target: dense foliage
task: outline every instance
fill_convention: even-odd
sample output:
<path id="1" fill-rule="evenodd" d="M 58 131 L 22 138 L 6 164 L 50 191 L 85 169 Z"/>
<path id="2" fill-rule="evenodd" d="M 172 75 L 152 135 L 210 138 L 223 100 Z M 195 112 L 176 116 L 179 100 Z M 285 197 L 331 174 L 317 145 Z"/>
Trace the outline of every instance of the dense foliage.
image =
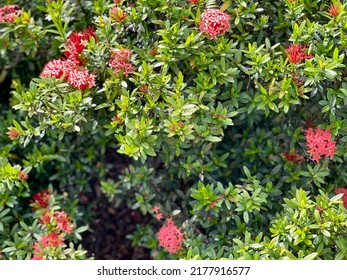
<path id="1" fill-rule="evenodd" d="M 36 6 L 25 0 L 6 0 L 0 8 L 0 67 L 1 101 L 0 142 L 0 251 L 3 259 L 83 259 L 87 253 L 77 244 L 89 221 L 88 210 L 79 205 L 79 194 L 97 186 L 117 205 L 121 204 L 153 216 L 152 221 L 129 236 L 133 244 L 150 248 L 154 259 L 347 259 L 347 182 L 345 161 L 347 156 L 346 87 L 347 16 L 345 4 L 338 1 L 308 0 L 255 1 L 247 0 L 176 0 L 172 1 L 156 0 L 123 1 L 119 0 L 35 0 Z M 126 166 L 119 164 L 121 157 L 129 158 L 132 162 Z M 5 85 L 10 82 L 12 87 L 10 97 Z"/>

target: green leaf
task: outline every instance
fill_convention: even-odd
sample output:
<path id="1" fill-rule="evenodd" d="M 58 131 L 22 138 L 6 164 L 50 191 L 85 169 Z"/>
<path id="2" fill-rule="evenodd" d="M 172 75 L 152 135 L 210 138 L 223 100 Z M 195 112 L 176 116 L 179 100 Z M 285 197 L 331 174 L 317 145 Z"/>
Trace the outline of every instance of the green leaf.
<path id="1" fill-rule="evenodd" d="M 319 253 L 315 252 L 313 253 L 312 253 L 308 255 L 303 259 L 305 260 L 312 260 L 316 258 L 318 254 Z"/>
<path id="2" fill-rule="evenodd" d="M 204 139 L 211 142 L 220 142 L 222 139 L 218 137 L 214 136 L 208 136 Z"/>
<path id="3" fill-rule="evenodd" d="M 249 215 L 247 211 L 246 210 L 243 214 L 243 218 L 246 224 L 247 223 L 249 222 Z"/>
<path id="4" fill-rule="evenodd" d="M 323 234 L 324 235 L 327 237 L 331 237 L 331 235 L 329 231 L 325 229 L 321 229 L 321 231 Z"/>
<path id="5" fill-rule="evenodd" d="M 246 166 L 243 166 L 243 168 L 244 172 L 247 177 L 247 178 L 251 178 L 251 174 L 249 170 Z"/>

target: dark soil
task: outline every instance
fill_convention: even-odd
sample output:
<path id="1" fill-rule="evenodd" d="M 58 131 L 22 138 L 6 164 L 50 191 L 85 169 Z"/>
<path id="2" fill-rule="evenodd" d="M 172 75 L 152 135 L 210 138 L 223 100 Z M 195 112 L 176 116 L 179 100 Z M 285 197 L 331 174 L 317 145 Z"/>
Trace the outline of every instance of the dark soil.
<path id="1" fill-rule="evenodd" d="M 126 236 L 133 233 L 136 229 L 136 224 L 145 224 L 149 221 L 148 217 L 144 216 L 138 211 L 127 208 L 124 204 L 116 208 L 103 194 L 96 198 L 94 197 L 83 196 L 83 203 L 93 203 L 92 214 L 94 218 L 89 231 L 82 234 L 82 245 L 88 252 L 88 256 L 94 257 L 97 260 L 146 260 L 151 259 L 150 250 L 142 247 L 131 247 L 131 241 Z"/>

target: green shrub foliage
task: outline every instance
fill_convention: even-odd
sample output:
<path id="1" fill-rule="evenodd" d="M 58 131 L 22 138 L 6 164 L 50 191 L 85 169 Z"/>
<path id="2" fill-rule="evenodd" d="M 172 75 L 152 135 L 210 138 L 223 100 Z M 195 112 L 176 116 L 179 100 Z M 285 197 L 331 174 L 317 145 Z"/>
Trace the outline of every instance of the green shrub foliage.
<path id="1" fill-rule="evenodd" d="M 345 120 L 347 104 L 346 76 L 347 24 L 346 4 L 338 1 L 312 0 L 255 1 L 247 0 L 191 0 L 187 1 L 141 0 L 137 1 L 111 0 L 80 1 L 76 0 L 35 1 L 37 6 L 19 0 L 6 2 L 0 9 L 0 83 L 12 82 L 11 97 L 1 103 L 2 115 L 0 125 L 0 247 L 2 258 L 83 259 L 86 253 L 77 243 L 90 220 L 78 202 L 79 194 L 97 187 L 118 206 L 136 209 L 154 218 L 145 226 L 140 226 L 130 237 L 134 245 L 150 248 L 154 259 L 347 259 L 347 182 L 345 162 L 347 154 L 347 124 Z M 40 206 L 46 210 L 30 207 L 30 198 L 43 189 L 48 189 L 49 203 Z M 62 217 L 83 227 L 67 231 L 53 225 Z M 46 213 L 51 213 L 50 222 L 43 222 Z"/>

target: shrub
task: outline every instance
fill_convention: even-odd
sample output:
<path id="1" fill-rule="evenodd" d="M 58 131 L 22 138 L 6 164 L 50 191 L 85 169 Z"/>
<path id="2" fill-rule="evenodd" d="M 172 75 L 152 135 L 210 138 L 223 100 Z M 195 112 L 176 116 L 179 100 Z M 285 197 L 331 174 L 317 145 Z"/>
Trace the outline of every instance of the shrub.
<path id="1" fill-rule="evenodd" d="M 229 0 L 169 1 L 157 0 L 121 1 L 96 0 L 92 1 L 56 0 L 39 3 L 39 9 L 29 9 L 19 0 L 16 7 L 3 6 L 1 11 L 14 9 L 11 16 L 0 14 L 0 32 L 2 80 L 13 79 L 10 106 L 6 105 L 2 140 L 4 144 L 0 174 L 2 207 L 1 230 L 6 233 L 2 250 L 7 258 L 30 258 L 33 254 L 38 258 L 84 258 L 83 249 L 68 249 L 62 239 L 69 235 L 54 226 L 55 213 L 63 213 L 58 203 L 53 207 L 48 225 L 33 221 L 31 241 L 19 246 L 28 235 L 14 235 L 19 227 L 28 232 L 16 213 L 30 214 L 25 200 L 35 189 L 30 182 L 37 182 L 41 190 L 51 184 L 56 195 L 69 194 L 63 203 L 84 225 L 83 210 L 75 202 L 80 193 L 96 185 L 117 205 L 126 202 L 127 206 L 153 216 L 153 221 L 130 236 L 133 244 L 151 248 L 153 258 L 214 259 L 346 259 L 346 211 L 341 202 L 345 197 L 346 126 L 344 109 L 346 105 L 345 56 L 347 42 L 343 30 L 347 17 L 344 4 L 322 0 L 271 1 Z M 121 168 L 116 163 L 123 157 L 129 158 L 130 164 Z M 23 65 L 31 66 L 33 73 L 20 74 Z M 24 175 L 30 173 L 28 183 Z M 15 54 L 14 62 L 8 58 Z"/>

